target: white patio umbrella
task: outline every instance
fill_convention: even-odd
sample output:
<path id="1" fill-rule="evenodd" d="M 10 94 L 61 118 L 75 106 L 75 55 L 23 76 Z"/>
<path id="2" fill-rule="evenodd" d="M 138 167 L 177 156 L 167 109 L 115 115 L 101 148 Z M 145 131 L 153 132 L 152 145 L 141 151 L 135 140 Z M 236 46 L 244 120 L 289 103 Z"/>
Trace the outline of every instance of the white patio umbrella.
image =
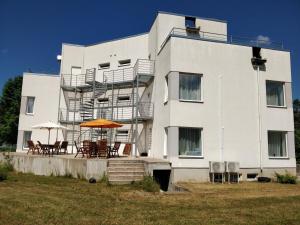
<path id="1" fill-rule="evenodd" d="M 49 146 L 50 137 L 50 133 L 51 129 L 68 129 L 68 128 L 63 126 L 50 121 L 43 123 L 35 125 L 36 126 L 32 126 L 33 129 L 47 129 L 48 131 L 48 144 Z"/>

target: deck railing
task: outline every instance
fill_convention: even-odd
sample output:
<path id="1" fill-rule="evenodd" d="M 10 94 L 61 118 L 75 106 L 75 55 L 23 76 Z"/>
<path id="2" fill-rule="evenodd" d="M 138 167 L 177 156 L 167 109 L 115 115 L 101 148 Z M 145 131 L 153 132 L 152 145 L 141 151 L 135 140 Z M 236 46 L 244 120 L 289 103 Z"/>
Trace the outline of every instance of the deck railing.
<path id="1" fill-rule="evenodd" d="M 181 37 L 195 39 L 211 41 L 220 42 L 231 44 L 244 45 L 248 46 L 252 46 L 264 48 L 276 49 L 280 50 L 284 50 L 283 43 L 281 42 L 276 42 L 265 39 L 255 38 L 243 37 L 228 35 L 221 34 L 217 33 L 207 32 L 201 31 L 196 28 L 192 29 L 174 28 L 172 28 L 172 29 L 167 37 L 163 43 L 162 42 L 161 49 L 162 49 L 170 37 Z"/>

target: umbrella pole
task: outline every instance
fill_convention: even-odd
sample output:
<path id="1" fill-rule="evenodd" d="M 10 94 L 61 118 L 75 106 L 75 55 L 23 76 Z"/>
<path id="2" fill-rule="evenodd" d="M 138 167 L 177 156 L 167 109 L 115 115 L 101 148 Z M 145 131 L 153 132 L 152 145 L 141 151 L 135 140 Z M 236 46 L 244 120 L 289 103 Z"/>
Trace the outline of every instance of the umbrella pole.
<path id="1" fill-rule="evenodd" d="M 49 146 L 50 136 L 50 127 L 48 130 L 48 144 Z"/>

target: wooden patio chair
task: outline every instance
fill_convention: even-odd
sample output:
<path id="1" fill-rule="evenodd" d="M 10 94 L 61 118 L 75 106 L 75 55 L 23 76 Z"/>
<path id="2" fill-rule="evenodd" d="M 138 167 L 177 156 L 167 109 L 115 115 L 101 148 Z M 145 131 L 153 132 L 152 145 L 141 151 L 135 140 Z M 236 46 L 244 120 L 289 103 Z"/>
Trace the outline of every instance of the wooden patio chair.
<path id="1" fill-rule="evenodd" d="M 63 141 L 61 144 L 60 149 L 59 147 L 59 152 L 66 154 L 67 154 L 68 141 Z M 62 151 L 63 149 L 63 153 Z"/>
<path id="2" fill-rule="evenodd" d="M 52 148 L 51 147 L 52 155 L 55 154 L 53 153 L 59 154 L 60 145 L 60 141 L 56 141 Z"/>
<path id="3" fill-rule="evenodd" d="M 48 154 L 50 157 L 50 149 L 45 145 L 44 145 L 39 141 L 37 141 L 39 146 L 40 146 L 41 153 L 44 155 Z"/>
<path id="4" fill-rule="evenodd" d="M 131 152 L 132 146 L 130 143 L 126 143 L 123 151 L 123 155 L 125 155 L 130 156 Z"/>
<path id="5" fill-rule="evenodd" d="M 85 153 L 84 148 L 79 146 L 78 148 L 78 146 L 76 142 L 77 141 L 74 141 L 75 147 L 77 151 L 76 156 L 75 154 L 75 158 L 76 158 L 78 154 L 82 154 L 82 159 L 84 157 Z"/>
<path id="6" fill-rule="evenodd" d="M 40 153 L 39 149 L 40 151 L 40 149 L 39 145 L 35 145 L 33 141 L 32 140 L 28 140 L 27 142 L 28 146 L 29 150 L 28 148 L 27 154 L 29 154 L 29 152 L 32 152 L 32 154 L 35 154 L 36 151 L 38 155 Z"/>
<path id="7" fill-rule="evenodd" d="M 118 153 L 121 143 L 122 142 L 115 142 L 113 147 L 114 148 L 110 149 L 109 154 L 110 157 L 113 157 L 118 156 L 119 158 L 119 153 Z"/>
<path id="8" fill-rule="evenodd" d="M 98 157 L 103 157 L 107 158 L 108 156 L 107 140 L 98 140 L 97 143 L 97 153 Z"/>
<path id="9" fill-rule="evenodd" d="M 89 157 L 97 157 L 98 155 L 98 149 L 97 144 L 98 143 L 94 142 L 91 141 L 89 145 Z"/>

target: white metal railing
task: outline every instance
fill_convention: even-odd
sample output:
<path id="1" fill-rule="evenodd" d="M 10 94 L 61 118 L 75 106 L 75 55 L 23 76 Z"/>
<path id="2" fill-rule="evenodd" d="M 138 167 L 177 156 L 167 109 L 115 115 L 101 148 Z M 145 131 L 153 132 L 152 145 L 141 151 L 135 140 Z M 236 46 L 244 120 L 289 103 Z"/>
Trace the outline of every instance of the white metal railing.
<path id="1" fill-rule="evenodd" d="M 134 67 L 125 68 L 121 69 L 108 71 L 104 71 L 103 74 L 105 78 L 107 83 L 117 83 L 122 82 L 131 81 L 135 80 L 137 74 L 138 75 L 150 75 L 150 76 L 154 75 L 154 61 L 146 59 L 138 59 L 135 64 Z"/>
<path id="2" fill-rule="evenodd" d="M 262 40 L 258 38 L 241 37 L 237 36 L 227 35 L 216 33 L 200 31 L 200 30 L 196 28 L 192 29 L 188 28 L 187 29 L 181 28 L 172 28 L 172 29 L 169 34 L 165 40 L 161 45 L 161 49 L 162 49 L 171 36 L 188 38 L 195 39 L 204 40 L 208 40 L 222 42 L 232 44 L 251 46 L 266 48 L 277 49 L 282 50 L 284 49 L 283 44 L 282 42 L 276 42 L 268 40 Z"/>

